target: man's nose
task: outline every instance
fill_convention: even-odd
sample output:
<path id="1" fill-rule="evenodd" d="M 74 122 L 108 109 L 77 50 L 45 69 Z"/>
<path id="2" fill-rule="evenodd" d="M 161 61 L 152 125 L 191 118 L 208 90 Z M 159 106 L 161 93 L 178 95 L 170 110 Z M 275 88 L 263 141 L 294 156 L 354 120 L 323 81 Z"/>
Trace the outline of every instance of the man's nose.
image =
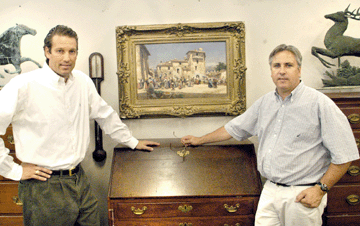
<path id="1" fill-rule="evenodd" d="M 65 54 L 64 52 L 63 59 L 65 61 L 69 61 L 70 59 L 70 53 L 66 52 Z"/>
<path id="2" fill-rule="evenodd" d="M 286 70 L 285 66 L 280 66 L 280 71 L 279 69 L 280 74 L 285 74 Z"/>

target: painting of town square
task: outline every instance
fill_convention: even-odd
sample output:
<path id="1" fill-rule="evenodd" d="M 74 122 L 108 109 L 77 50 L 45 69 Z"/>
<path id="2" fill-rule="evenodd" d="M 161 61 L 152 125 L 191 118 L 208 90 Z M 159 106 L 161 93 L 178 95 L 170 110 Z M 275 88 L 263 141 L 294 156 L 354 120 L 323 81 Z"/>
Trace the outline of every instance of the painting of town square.
<path id="1" fill-rule="evenodd" d="M 136 67 L 137 89 L 137 99 L 141 100 L 152 99 L 192 98 L 225 98 L 227 94 L 226 41 L 216 41 L 214 42 L 173 43 L 159 44 L 136 44 Z"/>

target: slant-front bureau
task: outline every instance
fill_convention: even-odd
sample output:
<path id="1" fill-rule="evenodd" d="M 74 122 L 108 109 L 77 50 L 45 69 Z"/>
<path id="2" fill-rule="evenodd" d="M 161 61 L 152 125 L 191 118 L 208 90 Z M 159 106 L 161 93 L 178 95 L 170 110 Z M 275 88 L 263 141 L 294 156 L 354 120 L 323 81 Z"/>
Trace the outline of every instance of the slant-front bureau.
<path id="1" fill-rule="evenodd" d="M 242 142 L 224 143 L 184 148 L 179 139 L 160 139 L 161 147 L 155 147 L 153 152 L 134 151 L 128 148 L 116 147 L 114 151 L 108 199 L 109 225 L 134 226 L 219 226 L 254 226 L 254 217 L 261 189 L 260 177 L 257 171 L 255 153 L 253 144 L 248 141 Z"/>
<path id="2" fill-rule="evenodd" d="M 22 208 L 22 204 L 18 197 L 18 182 L 10 180 L 0 176 L 0 225 L 7 225 L 12 226 L 23 225 Z M 8 127 L 5 135 L 1 137 L 4 141 L 6 147 L 10 150 L 10 154 L 14 157 L 16 162 L 19 163 L 19 162 L 15 157 L 15 148 L 13 140 L 12 127 Z"/>
<path id="3" fill-rule="evenodd" d="M 353 162 L 346 174 L 342 178 L 328 193 L 328 204 L 324 216 L 324 225 L 331 226 L 360 226 L 360 160 L 358 160 Z M 352 128 L 358 146 L 359 148 L 360 134 L 360 93 L 354 92 L 350 93 L 327 93 L 328 96 L 334 101 L 347 117 Z"/>

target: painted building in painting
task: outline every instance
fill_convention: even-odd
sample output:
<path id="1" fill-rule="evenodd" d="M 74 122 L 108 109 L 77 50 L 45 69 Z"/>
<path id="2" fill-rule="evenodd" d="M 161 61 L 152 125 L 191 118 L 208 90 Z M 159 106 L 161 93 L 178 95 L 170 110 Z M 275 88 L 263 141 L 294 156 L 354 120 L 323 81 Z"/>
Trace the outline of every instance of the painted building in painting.
<path id="1" fill-rule="evenodd" d="M 174 79 L 181 79 L 183 78 L 188 79 L 197 78 L 195 77 L 202 78 L 205 74 L 205 61 L 206 55 L 202 48 L 197 49 L 199 50 L 194 50 L 188 51 L 186 55 L 183 60 L 174 59 L 166 62 L 162 62 L 157 65 L 156 76 L 163 78 Z"/>
<path id="2" fill-rule="evenodd" d="M 138 80 L 146 80 L 151 76 L 151 72 L 149 66 L 148 59 L 150 54 L 148 50 L 145 45 L 136 45 L 136 72 Z"/>

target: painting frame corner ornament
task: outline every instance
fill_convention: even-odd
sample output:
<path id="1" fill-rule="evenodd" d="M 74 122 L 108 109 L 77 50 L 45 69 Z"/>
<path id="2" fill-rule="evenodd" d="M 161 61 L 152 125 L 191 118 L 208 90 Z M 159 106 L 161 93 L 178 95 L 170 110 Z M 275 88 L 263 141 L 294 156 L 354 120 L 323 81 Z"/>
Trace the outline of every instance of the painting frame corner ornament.
<path id="1" fill-rule="evenodd" d="M 119 85 L 119 107 L 121 118 L 162 117 L 160 116 L 181 117 L 204 115 L 238 115 L 243 113 L 246 109 L 245 73 L 247 68 L 245 62 L 245 22 L 214 22 L 212 23 L 187 23 L 155 25 L 125 26 L 116 26 L 117 73 Z"/>

